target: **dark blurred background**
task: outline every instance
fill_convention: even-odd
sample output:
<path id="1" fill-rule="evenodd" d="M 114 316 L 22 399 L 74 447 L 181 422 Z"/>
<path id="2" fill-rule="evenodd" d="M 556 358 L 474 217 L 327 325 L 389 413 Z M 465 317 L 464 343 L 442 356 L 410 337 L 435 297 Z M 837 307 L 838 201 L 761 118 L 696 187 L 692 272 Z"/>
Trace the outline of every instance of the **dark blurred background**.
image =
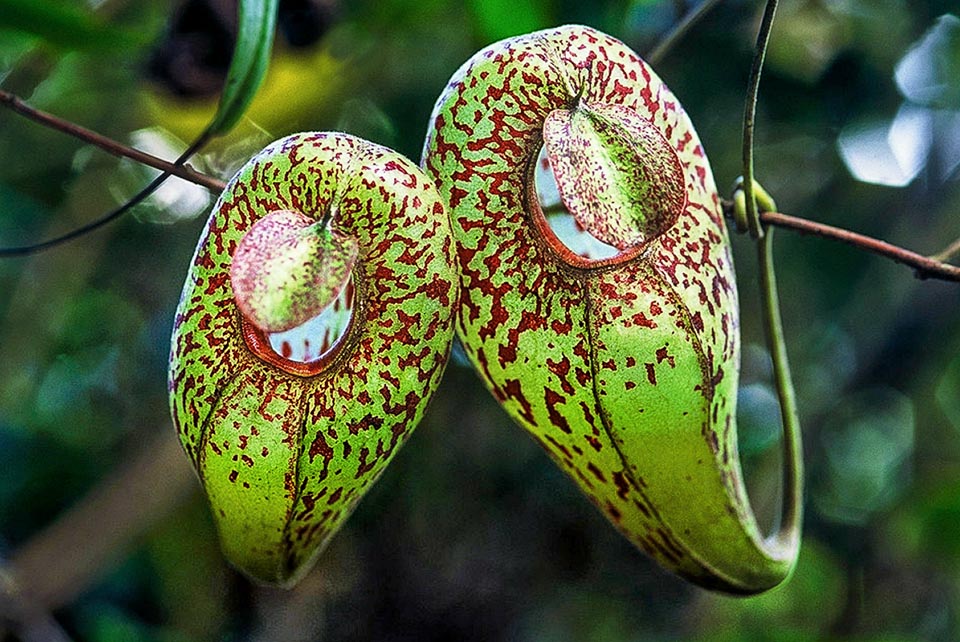
<path id="1" fill-rule="evenodd" d="M 803 422 L 808 478 L 804 549 L 790 582 L 759 598 L 736 599 L 703 592 L 662 571 L 621 537 L 499 408 L 470 369 L 453 362 L 427 417 L 303 583 L 292 592 L 255 587 L 224 564 L 200 488 L 173 438 L 167 407 L 165 377 L 172 313 L 212 197 L 202 188 L 171 180 L 151 201 L 117 224 L 41 256 L 0 261 L 0 557 L 21 582 L 24 610 L 48 608 L 71 638 L 90 641 L 447 640 L 592 641 L 957 640 L 960 626 L 960 286 L 916 279 L 909 269 L 839 244 L 780 231 L 777 244 L 783 310 Z M 923 253 L 936 253 L 960 236 L 960 27 L 956 0 L 785 0 L 778 15 L 761 90 L 756 173 L 784 212 L 871 234 Z M 194 160 L 199 169 L 224 178 L 265 143 L 293 131 L 333 129 L 357 134 L 419 159 L 428 114 L 450 75 L 475 51 L 500 38 L 574 21 L 605 30 L 644 54 L 698 2 L 691 0 L 418 0 L 284 0 L 274 59 L 265 85 L 242 124 Z M 5 21 L 3 9 L 34 0 L 1 0 L 0 5 L 0 85 L 46 110 L 167 158 L 175 157 L 211 116 L 230 55 L 236 19 L 232 0 L 78 0 L 47 2 L 53 16 L 40 36 Z M 21 245 L 70 229 L 117 204 L 149 180 L 151 172 L 5 112 L 0 114 L 0 246 Z M 728 0 L 715 7 L 656 68 L 693 117 L 724 192 L 739 173 L 741 105 L 762 3 Z M 744 323 L 739 439 L 756 508 L 769 521 L 777 503 L 779 422 L 758 315 L 752 247 L 734 240 Z"/>

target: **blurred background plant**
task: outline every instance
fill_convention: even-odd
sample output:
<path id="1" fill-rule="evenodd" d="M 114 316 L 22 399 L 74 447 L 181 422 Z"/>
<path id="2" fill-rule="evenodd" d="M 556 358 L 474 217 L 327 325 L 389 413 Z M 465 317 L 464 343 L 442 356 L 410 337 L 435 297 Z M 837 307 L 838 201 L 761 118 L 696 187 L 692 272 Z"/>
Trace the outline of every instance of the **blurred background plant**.
<path id="1" fill-rule="evenodd" d="M 130 217 L 66 246 L 31 257 L 0 261 L 0 584 L 10 588 L 0 604 L 0 639 L 64 633 L 77 640 L 527 640 L 536 641 L 757 640 L 953 640 L 960 629 L 960 291 L 956 284 L 916 280 L 908 269 L 846 246 L 784 231 L 777 236 L 782 302 L 805 434 L 809 486 L 804 550 L 793 580 L 766 595 L 745 601 L 702 592 L 665 573 L 623 540 L 499 408 L 471 371 L 454 361 L 425 421 L 307 578 L 292 593 L 256 587 L 224 565 L 201 491 L 174 438 L 167 411 L 165 375 L 171 321 L 186 268 L 213 197 L 203 189 L 174 178 Z M 761 90 L 756 174 L 786 212 L 877 236 L 925 254 L 939 252 L 960 235 L 960 26 L 953 0 L 795 0 L 781 3 Z M 452 72 L 477 49 L 499 38 L 575 21 L 602 29 L 646 53 L 699 1 L 693 0 L 418 0 L 282 0 L 278 38 L 266 83 L 240 125 L 192 161 L 198 169 L 223 178 L 267 142 L 294 131 L 336 129 L 366 137 L 418 160 L 430 108 Z M 0 86 L 55 114 L 166 158 L 174 158 L 211 118 L 229 61 L 236 24 L 234 0 L 0 0 Z M 0 115 L 0 247 L 25 244 L 71 229 L 129 197 L 155 173 L 7 113 Z M 740 174 L 740 119 L 760 7 L 756 1 L 721 1 L 656 68 L 696 122 L 721 187 Z M 777 505 L 779 418 L 755 300 L 756 277 L 749 240 L 737 240 L 744 340 L 740 417 L 741 443 L 756 509 L 769 518 Z"/>

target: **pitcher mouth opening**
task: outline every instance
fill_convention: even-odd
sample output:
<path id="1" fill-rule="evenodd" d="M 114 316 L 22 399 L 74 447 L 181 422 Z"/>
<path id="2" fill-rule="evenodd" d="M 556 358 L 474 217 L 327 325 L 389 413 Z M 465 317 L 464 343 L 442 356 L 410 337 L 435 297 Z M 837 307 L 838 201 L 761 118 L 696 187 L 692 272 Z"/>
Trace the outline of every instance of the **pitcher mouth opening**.
<path id="1" fill-rule="evenodd" d="M 353 324 L 357 295 L 354 280 L 351 276 L 336 298 L 315 316 L 294 328 L 280 332 L 265 332 L 240 315 L 242 334 L 249 349 L 260 358 L 290 374 L 302 377 L 315 376 L 325 371 L 343 349 Z"/>

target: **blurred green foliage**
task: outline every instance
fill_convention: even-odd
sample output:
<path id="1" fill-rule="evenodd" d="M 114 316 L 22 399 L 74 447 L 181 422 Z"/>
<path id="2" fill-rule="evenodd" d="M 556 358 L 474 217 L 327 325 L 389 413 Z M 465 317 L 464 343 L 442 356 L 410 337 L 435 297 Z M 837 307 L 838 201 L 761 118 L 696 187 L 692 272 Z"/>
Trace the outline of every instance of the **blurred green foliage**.
<path id="1" fill-rule="evenodd" d="M 66 50 L 75 49 L 97 50 L 104 49 L 131 49 L 136 46 L 145 46 L 149 44 L 148 40 L 138 35 L 133 29 L 112 27 L 82 5 L 44 0 L 0 0 L 0 12 L 3 16 L 2 31 L 9 33 L 30 35 L 37 37 L 47 44 Z"/>
<path id="2" fill-rule="evenodd" d="M 199 486 L 124 547 L 53 610 L 65 630 L 77 640 L 293 640 L 770 641 L 842 640 L 862 642 L 958 639 L 960 633 L 960 290 L 955 284 L 918 281 L 904 268 L 838 244 L 782 232 L 777 236 L 782 302 L 804 427 L 809 486 L 804 552 L 793 580 L 767 595 L 745 600 L 707 594 L 663 572 L 621 538 L 502 412 L 469 369 L 452 365 L 426 420 L 302 585 L 290 593 L 254 587 L 223 564 Z M 48 254 L 0 262 L 0 555 L 10 560 L 112 471 L 169 431 L 165 375 L 171 318 L 204 216 L 188 201 L 148 203 L 137 215 Z M 925 253 L 937 252 L 960 235 L 960 134 L 958 54 L 955 0 L 800 0 L 782 3 L 760 92 L 757 175 L 786 212 L 872 234 Z M 209 148 L 196 164 L 224 176 L 268 141 L 296 130 L 343 129 L 418 158 L 431 106 L 458 65 L 491 40 L 559 23 L 586 22 L 646 51 L 696 2 L 680 0 L 523 0 L 461 3 L 450 0 L 282 1 L 281 11 L 298 10 L 296 38 L 281 30 L 265 87 L 235 131 Z M 230 51 L 228 3 L 193 0 L 189 21 L 184 2 L 113 0 L 33 4 L 0 1 L 0 84 L 40 107 L 125 142 L 141 130 L 167 142 L 194 138 L 216 109 L 214 50 Z M 16 245 L 55 235 L 110 208 L 144 178 L 141 170 L 7 113 L 0 113 L 0 246 Z M 732 0 L 720 3 L 657 69 L 695 121 L 722 187 L 739 175 L 739 123 L 760 3 Z M 736 240 L 744 328 L 741 440 L 756 509 L 769 523 L 778 501 L 777 413 L 755 300 L 756 280 L 750 243 Z M 108 47 L 74 29 L 71 40 L 23 28 L 4 7 L 43 8 L 114 34 L 137 33 L 137 40 Z M 186 98 L 170 93 L 176 78 L 204 79 L 212 74 L 214 91 Z M 179 26 L 188 33 L 159 77 L 157 60 Z M 62 542 L 64 559 L 93 545 L 81 538 Z M 171 465 L 169 477 L 191 475 L 185 459 Z M 43 570 L 52 577 L 63 570 L 55 554 Z M 108 511 L 99 517 L 106 524 L 124 517 Z"/>

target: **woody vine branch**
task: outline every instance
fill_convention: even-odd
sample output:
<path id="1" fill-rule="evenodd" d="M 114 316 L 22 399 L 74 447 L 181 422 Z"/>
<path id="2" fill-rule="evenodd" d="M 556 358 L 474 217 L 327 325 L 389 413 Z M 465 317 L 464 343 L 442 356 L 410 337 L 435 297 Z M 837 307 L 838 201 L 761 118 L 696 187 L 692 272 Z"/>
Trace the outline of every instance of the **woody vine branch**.
<path id="1" fill-rule="evenodd" d="M 941 252 L 927 256 L 885 241 L 842 228 L 779 212 L 761 212 L 758 217 L 763 225 L 783 228 L 801 233 L 838 241 L 913 268 L 918 278 L 960 282 L 960 267 L 946 262 L 960 251 L 960 239 Z M 224 189 L 226 182 L 198 171 L 188 165 L 178 165 L 136 149 L 79 125 L 33 107 L 14 94 L 0 88 L 0 104 L 9 109 L 43 126 L 51 128 L 98 147 L 115 156 L 127 158 L 170 174 L 218 193 Z M 5 249 L 0 249 L 0 257 L 17 255 Z M 725 203 L 725 210 L 729 213 L 732 209 L 732 203 Z M 43 247 L 39 245 L 37 251 L 42 251 Z"/>

